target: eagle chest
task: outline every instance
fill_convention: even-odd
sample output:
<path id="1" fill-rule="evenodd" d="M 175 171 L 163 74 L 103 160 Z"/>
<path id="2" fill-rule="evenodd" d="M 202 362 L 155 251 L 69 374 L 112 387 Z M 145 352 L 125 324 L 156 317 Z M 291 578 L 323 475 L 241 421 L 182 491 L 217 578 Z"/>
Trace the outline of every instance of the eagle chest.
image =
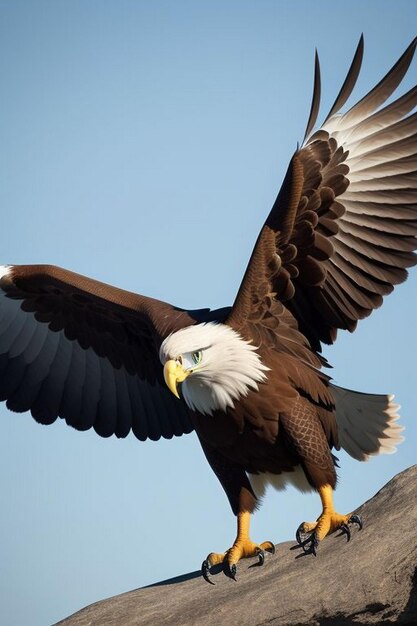
<path id="1" fill-rule="evenodd" d="M 288 448 L 286 444 L 284 431 L 279 428 L 279 412 L 271 407 L 257 407 L 246 399 L 233 409 L 230 409 L 226 412 L 218 411 L 211 415 L 203 415 L 199 413 L 193 413 L 192 418 L 198 436 L 206 443 L 231 460 L 244 466 L 247 471 L 269 471 L 280 472 L 294 467 L 298 462 L 295 456 Z"/>

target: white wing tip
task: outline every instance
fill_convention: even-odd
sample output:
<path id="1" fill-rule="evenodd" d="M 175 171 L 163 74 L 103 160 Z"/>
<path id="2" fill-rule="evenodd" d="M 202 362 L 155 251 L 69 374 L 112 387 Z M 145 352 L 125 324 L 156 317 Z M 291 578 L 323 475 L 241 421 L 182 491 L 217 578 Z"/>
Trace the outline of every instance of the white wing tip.
<path id="1" fill-rule="evenodd" d="M 0 279 L 4 278 L 4 277 L 9 275 L 11 272 L 12 266 L 10 265 L 0 265 Z"/>

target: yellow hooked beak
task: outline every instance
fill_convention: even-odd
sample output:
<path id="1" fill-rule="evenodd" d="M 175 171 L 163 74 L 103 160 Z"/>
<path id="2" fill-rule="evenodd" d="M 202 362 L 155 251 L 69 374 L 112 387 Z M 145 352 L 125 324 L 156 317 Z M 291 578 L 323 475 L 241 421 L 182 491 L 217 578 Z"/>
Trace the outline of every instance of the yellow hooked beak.
<path id="1" fill-rule="evenodd" d="M 177 388 L 177 383 L 183 382 L 188 376 L 192 372 L 188 371 L 185 371 L 179 361 L 170 360 L 165 363 L 164 368 L 164 378 L 167 385 L 171 392 L 178 398 L 180 398 Z"/>

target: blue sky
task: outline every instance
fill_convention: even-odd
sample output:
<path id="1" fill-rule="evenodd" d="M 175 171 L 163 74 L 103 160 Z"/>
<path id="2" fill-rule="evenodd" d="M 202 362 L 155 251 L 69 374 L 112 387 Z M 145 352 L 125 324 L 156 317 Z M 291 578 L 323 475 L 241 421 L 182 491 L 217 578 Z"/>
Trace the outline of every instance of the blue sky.
<path id="1" fill-rule="evenodd" d="M 0 1 L 0 206 L 2 263 L 51 263 L 185 307 L 222 306 L 232 303 L 257 234 L 274 200 L 291 155 L 304 133 L 312 90 L 314 48 L 318 47 L 322 65 L 324 115 L 340 88 L 361 32 L 365 34 L 365 62 L 355 95 L 360 97 L 383 76 L 416 34 L 415 2 L 244 1 L 30 1 Z M 228 548 L 235 534 L 235 522 L 223 492 L 207 464 L 194 435 L 170 441 L 140 443 L 133 438 L 105 440 L 90 432 L 80 434 L 61 423 L 42 428 L 28 415 L 14 415 L 1 406 L 0 491 L 3 500 L 0 521 L 0 623 L 14 626 L 50 624 L 94 601 L 198 568 L 207 553 Z M 392 475 L 416 462 L 417 402 L 414 392 L 417 337 L 415 326 L 417 271 L 353 335 L 341 334 L 335 346 L 326 351 L 337 383 L 363 391 L 395 393 L 401 405 L 407 439 L 396 454 L 359 464 L 342 453 L 336 502 L 341 513 L 350 510 L 372 496 Z M 290 490 L 280 494 L 270 491 L 252 524 L 254 540 L 289 540 L 300 522 L 318 516 L 320 499 Z M 417 63 L 413 62 L 403 92 L 415 82 Z"/>

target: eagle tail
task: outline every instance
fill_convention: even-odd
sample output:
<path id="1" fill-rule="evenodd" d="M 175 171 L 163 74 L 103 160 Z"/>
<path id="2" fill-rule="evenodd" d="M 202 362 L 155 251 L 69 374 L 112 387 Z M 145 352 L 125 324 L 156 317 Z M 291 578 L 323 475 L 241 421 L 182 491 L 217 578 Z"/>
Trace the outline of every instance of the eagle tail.
<path id="1" fill-rule="evenodd" d="M 400 405 L 393 403 L 394 396 L 362 393 L 350 390 L 331 384 L 331 391 L 335 401 L 336 415 L 340 446 L 351 456 L 360 461 L 365 461 L 374 455 L 382 453 L 395 453 L 396 447 L 405 439 L 401 434 L 403 427 L 396 423 L 399 418 L 398 412 Z"/>

